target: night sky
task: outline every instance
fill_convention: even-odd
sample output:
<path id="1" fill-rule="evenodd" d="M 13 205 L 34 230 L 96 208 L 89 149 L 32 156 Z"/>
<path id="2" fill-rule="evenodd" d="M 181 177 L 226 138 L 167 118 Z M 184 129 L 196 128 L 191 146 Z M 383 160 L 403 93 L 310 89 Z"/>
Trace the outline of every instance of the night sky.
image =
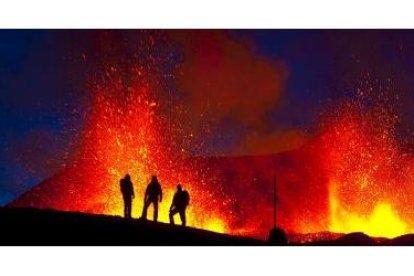
<path id="1" fill-rule="evenodd" d="M 401 130 L 412 129 L 413 110 L 414 50 L 414 31 L 374 30 L 370 31 L 324 30 L 234 30 L 225 32 L 224 42 L 232 41 L 230 48 L 237 44 L 244 45 L 255 58 L 262 59 L 283 71 L 282 86 L 275 102 L 257 122 L 249 120 L 250 114 L 242 115 L 235 119 L 224 116 L 220 120 L 218 128 L 225 127 L 227 134 L 207 143 L 213 152 L 225 155 L 256 154 L 268 154 L 295 148 L 314 133 L 319 117 L 337 102 L 354 96 L 357 90 L 369 86 L 390 96 L 398 95 L 399 101 L 394 105 L 401 117 Z M 81 110 L 88 76 L 94 69 L 95 62 L 88 57 L 96 48 L 98 31 L 0 30 L 0 204 L 6 204 L 41 181 L 53 175 L 59 168 L 63 153 L 71 147 L 70 140 L 76 133 L 73 126 L 82 126 L 82 116 L 73 116 L 74 110 Z M 253 132 L 255 139 L 266 144 L 265 148 L 252 146 L 243 151 L 239 142 Z M 290 140 L 291 136 L 298 137 L 295 143 L 282 147 L 270 145 L 276 131 L 277 140 Z M 279 133 L 291 133 L 283 138 Z M 128 32 L 126 41 L 134 34 Z M 192 62 L 196 58 L 186 60 Z M 260 90 L 256 93 L 260 98 Z"/>

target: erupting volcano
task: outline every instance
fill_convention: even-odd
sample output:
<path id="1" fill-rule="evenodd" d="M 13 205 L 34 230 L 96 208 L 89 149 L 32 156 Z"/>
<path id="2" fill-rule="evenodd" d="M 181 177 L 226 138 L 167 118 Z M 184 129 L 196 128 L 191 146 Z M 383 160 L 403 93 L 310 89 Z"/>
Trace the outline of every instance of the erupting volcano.
<path id="1" fill-rule="evenodd" d="M 45 208 L 101 214 L 120 215 L 123 211 L 123 204 L 119 189 L 119 181 L 127 173 L 131 174 L 137 196 L 133 208 L 133 217 L 139 217 L 144 202 L 139 198 L 144 192 L 151 175 L 157 175 L 162 182 L 165 201 L 160 210 L 160 221 L 168 223 L 167 201 L 171 200 L 177 183 L 183 183 L 195 199 L 189 211 L 188 220 L 190 225 L 219 232 L 229 231 L 227 221 L 231 215 L 225 210 L 229 200 L 223 195 L 219 185 L 212 186 L 211 183 L 218 183 L 213 172 L 200 160 L 190 159 L 174 138 L 168 118 L 161 117 L 158 108 L 164 108 L 151 92 L 153 88 L 142 76 L 143 72 L 136 70 L 130 78 L 135 80 L 126 90 L 120 78 L 116 78 L 116 69 L 112 68 L 111 82 L 104 87 L 97 85 L 95 89 L 81 141 L 73 163 L 54 177 L 42 184 L 13 204 L 17 206 L 27 205 Z"/>
<path id="2" fill-rule="evenodd" d="M 362 106 L 359 96 L 339 102 L 319 119 L 317 130 L 296 148 L 274 154 L 243 156 L 211 156 L 199 137 L 208 132 L 209 125 L 205 123 L 203 133 L 194 133 L 182 114 L 188 112 L 181 96 L 169 86 L 162 83 L 163 73 L 147 68 L 162 61 L 150 55 L 143 62 L 125 67 L 105 64 L 104 77 L 92 79 L 83 113 L 84 123 L 78 130 L 79 138 L 69 163 L 58 173 L 40 184 L 9 205 L 16 207 L 27 206 L 98 214 L 123 215 L 123 205 L 118 182 L 127 172 L 131 175 L 135 190 L 132 216 L 137 219 L 142 211 L 144 191 L 152 175 L 157 175 L 163 188 L 164 198 L 159 211 L 159 221 L 168 222 L 168 208 L 177 183 L 182 183 L 192 196 L 187 218 L 189 226 L 225 233 L 266 238 L 272 226 L 273 198 L 273 176 L 277 176 L 277 225 L 292 234 L 331 232 L 338 233 L 363 232 L 370 236 L 390 238 L 413 232 L 414 226 L 414 155 L 399 137 L 396 128 L 399 123 L 399 116 L 384 104 L 376 103 L 369 106 Z M 197 116 L 208 116 L 209 112 L 202 110 Z M 215 103 L 199 104 L 207 109 Z M 218 101 L 215 112 L 223 111 Z M 218 60 L 208 62 L 221 62 L 217 55 L 211 55 Z M 171 70 L 170 74 L 180 74 L 175 70 Z M 204 85 L 195 86 L 208 90 Z M 155 47 L 151 37 L 149 44 Z"/>

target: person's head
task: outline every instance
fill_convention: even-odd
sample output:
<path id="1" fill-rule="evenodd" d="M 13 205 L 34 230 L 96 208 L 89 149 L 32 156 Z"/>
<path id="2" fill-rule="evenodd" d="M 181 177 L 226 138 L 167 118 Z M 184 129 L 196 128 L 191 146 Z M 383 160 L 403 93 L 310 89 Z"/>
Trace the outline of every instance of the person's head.
<path id="1" fill-rule="evenodd" d="M 126 174 L 125 177 L 126 180 L 130 180 L 131 178 L 129 174 Z"/>
<path id="2" fill-rule="evenodd" d="M 178 184 L 177 187 L 177 191 L 181 192 L 182 191 L 182 187 L 181 184 Z"/>

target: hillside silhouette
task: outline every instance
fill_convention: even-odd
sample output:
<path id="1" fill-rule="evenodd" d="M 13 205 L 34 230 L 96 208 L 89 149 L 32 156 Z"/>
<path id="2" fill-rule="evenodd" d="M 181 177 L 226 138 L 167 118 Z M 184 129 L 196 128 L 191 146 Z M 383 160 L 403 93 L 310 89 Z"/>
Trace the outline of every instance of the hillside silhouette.
<path id="1" fill-rule="evenodd" d="M 98 215 L 81 213 L 29 208 L 14 208 L 6 207 L 0 209 L 0 219 L 2 223 L 0 234 L 0 245 L 46 245 L 50 246 L 59 245 L 63 246 L 76 245 L 98 245 L 102 246 L 123 245 L 168 245 L 227 246 L 259 246 L 274 245 L 269 241 L 218 233 L 189 227 L 175 226 L 163 223 L 133 219 L 126 219 L 116 216 Z M 405 245 L 414 246 L 414 234 L 404 235 L 393 239 L 373 238 L 361 233 L 340 234 L 339 238 L 302 243 L 293 243 L 287 244 L 293 246 L 401 246 Z"/>
<path id="2" fill-rule="evenodd" d="M 116 216 L 96 215 L 81 213 L 29 208 L 7 208 L 0 208 L 1 229 L 0 234 L 0 245 L 264 245 L 266 242 L 250 238 L 238 237 L 189 227 L 175 226 L 163 223 L 133 219 L 126 219 Z"/>
<path id="3" fill-rule="evenodd" d="M 273 176 L 278 175 L 278 198 L 282 199 L 278 208 L 278 225 L 292 229 L 299 221 L 317 221 L 324 219 L 326 211 L 319 206 L 326 206 L 328 195 L 323 178 L 314 173 L 315 169 L 310 161 L 304 169 L 303 165 L 308 158 L 308 153 L 304 154 L 300 151 L 290 151 L 282 153 L 261 156 L 213 157 L 189 157 L 188 163 L 198 162 L 216 174 L 221 183 L 211 183 L 211 185 L 223 184 L 224 189 L 220 188 L 231 196 L 238 203 L 236 208 L 227 210 L 242 216 L 237 219 L 237 225 L 242 221 L 247 225 L 255 225 L 257 232 L 255 236 L 266 239 L 272 226 L 273 210 Z M 107 205 L 107 198 L 121 195 L 109 193 L 115 183 L 103 182 L 95 182 L 81 174 L 78 167 L 72 164 L 36 185 L 21 195 L 7 206 L 14 207 L 28 207 L 59 210 L 73 212 L 100 213 L 108 213 L 105 209 Z M 260 206 L 260 216 L 255 208 L 250 206 Z M 305 185 L 308 181 L 317 185 Z M 200 200 L 193 196 L 192 202 Z M 137 198 L 139 199 L 144 194 L 137 194 Z M 312 217 L 307 217 L 308 213 L 312 214 Z M 211 191 L 216 190 L 213 185 Z M 302 200 L 295 200 L 298 196 Z M 302 210 L 307 210 L 310 212 L 302 212 Z M 131 171 L 131 175 L 135 172 Z M 92 200 L 96 198 L 100 200 Z"/>

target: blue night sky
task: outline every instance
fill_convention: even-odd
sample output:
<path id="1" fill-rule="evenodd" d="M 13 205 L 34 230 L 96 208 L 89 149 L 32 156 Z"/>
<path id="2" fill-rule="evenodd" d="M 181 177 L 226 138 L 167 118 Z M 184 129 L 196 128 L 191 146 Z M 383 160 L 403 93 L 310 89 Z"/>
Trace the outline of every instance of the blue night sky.
<path id="1" fill-rule="evenodd" d="M 69 147 L 68 124 L 83 124 L 71 116 L 71 112 L 81 104 L 82 90 L 91 65 L 78 62 L 79 53 L 93 51 L 95 33 L 90 31 L 6 30 L 0 30 L 0 204 L 6 204 L 44 179 L 51 176 L 54 170 L 32 171 L 27 164 L 36 164 L 38 168 L 49 156 L 57 156 Z M 400 109 L 405 128 L 410 128 L 413 115 L 411 108 L 413 102 L 414 56 L 414 31 L 374 31 L 262 30 L 231 31 L 231 36 L 238 41 L 249 42 L 256 54 L 270 60 L 279 60 L 284 62 L 288 69 L 288 76 L 280 104 L 269 115 L 269 128 L 297 128 L 310 131 L 324 108 L 333 102 L 350 96 L 358 87 L 362 77 L 368 73 L 376 85 L 385 84 L 391 78 L 391 91 L 398 91 L 402 98 Z M 223 141 L 222 149 L 228 145 Z M 22 161 L 22 154 L 26 160 Z"/>

